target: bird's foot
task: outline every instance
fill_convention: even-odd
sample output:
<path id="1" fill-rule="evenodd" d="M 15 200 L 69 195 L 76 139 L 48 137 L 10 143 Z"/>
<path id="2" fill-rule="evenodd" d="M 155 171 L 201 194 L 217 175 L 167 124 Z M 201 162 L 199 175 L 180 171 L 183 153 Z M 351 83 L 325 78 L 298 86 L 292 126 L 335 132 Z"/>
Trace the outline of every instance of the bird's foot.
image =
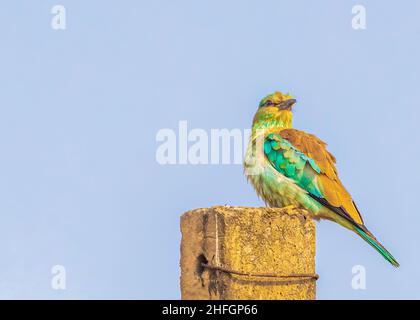
<path id="1" fill-rule="evenodd" d="M 281 208 L 282 209 L 289 210 L 296 209 L 296 206 L 294 205 L 289 205 Z"/>

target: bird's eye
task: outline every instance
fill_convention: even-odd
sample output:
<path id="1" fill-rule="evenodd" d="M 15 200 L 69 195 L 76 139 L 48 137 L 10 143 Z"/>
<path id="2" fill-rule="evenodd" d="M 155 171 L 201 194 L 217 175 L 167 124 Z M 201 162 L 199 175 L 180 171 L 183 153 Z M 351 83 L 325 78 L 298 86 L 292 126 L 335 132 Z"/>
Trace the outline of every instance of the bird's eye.
<path id="1" fill-rule="evenodd" d="M 260 103 L 259 107 L 266 107 L 275 105 L 275 103 L 271 100 L 267 100 L 265 101 Z"/>

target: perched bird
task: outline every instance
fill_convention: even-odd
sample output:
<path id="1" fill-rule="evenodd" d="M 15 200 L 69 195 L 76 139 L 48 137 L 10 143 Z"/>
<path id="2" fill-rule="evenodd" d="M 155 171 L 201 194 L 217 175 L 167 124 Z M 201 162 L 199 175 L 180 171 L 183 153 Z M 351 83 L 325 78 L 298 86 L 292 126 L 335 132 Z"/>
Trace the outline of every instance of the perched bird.
<path id="1" fill-rule="evenodd" d="M 276 207 L 295 206 L 306 209 L 313 219 L 327 219 L 335 222 L 353 231 L 375 248 L 381 255 L 395 267 L 399 266 L 397 261 L 373 235 L 365 226 L 361 215 L 354 201 L 339 179 L 335 165 L 336 159 L 326 148 L 326 143 L 315 136 L 292 128 L 292 108 L 297 101 L 291 96 L 278 91 L 263 98 L 254 117 L 251 135 L 245 158 L 244 166 L 246 175 L 258 194 L 269 206 Z"/>

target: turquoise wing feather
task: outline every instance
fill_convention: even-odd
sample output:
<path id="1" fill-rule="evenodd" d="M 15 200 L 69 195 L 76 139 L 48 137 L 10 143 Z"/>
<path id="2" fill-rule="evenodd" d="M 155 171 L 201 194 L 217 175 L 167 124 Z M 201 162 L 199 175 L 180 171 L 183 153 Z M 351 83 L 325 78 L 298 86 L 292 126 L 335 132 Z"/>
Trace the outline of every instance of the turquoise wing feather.
<path id="1" fill-rule="evenodd" d="M 267 157 L 274 168 L 282 174 L 292 180 L 303 189 L 312 195 L 319 198 L 324 198 L 316 180 L 317 175 L 321 173 L 321 169 L 317 165 L 314 160 L 298 150 L 287 140 L 276 134 L 269 134 L 264 143 L 264 152 Z"/>

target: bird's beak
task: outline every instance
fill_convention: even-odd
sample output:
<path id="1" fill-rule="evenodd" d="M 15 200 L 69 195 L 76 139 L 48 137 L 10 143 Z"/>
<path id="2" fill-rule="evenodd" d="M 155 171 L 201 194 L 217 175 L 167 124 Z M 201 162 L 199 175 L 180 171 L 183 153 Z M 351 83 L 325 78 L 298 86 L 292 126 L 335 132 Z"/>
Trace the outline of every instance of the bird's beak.
<path id="1" fill-rule="evenodd" d="M 296 103 L 296 99 L 287 99 L 289 100 L 282 101 L 278 106 L 279 109 L 282 110 L 291 110 L 292 106 Z"/>

